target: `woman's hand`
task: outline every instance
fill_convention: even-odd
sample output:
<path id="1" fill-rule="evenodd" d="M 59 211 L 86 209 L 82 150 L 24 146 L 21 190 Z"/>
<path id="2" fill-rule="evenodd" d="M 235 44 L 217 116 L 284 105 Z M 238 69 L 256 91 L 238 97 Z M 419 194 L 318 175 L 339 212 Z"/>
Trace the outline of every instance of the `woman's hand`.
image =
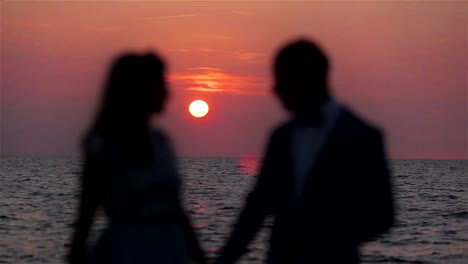
<path id="1" fill-rule="evenodd" d="M 84 262 L 85 257 L 86 253 L 86 250 L 84 245 L 79 246 L 74 244 L 71 248 L 66 258 L 67 263 L 72 264 L 83 264 Z"/>

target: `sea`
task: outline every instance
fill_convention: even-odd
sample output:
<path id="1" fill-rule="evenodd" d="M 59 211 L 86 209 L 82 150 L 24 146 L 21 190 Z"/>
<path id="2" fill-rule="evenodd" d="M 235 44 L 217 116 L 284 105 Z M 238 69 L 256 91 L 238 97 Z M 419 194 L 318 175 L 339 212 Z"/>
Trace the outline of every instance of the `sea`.
<path id="1" fill-rule="evenodd" d="M 361 246 L 362 263 L 415 263 L 468 264 L 468 160 L 390 160 L 390 166 L 392 171 L 397 208 L 397 224 L 389 233 Z M 78 181 L 81 168 L 80 159 L 64 157 L 56 158 L 1 156 L 0 161 L 0 263 L 63 263 L 67 251 L 75 218 L 78 195 Z M 184 191 L 184 198 L 186 209 L 190 214 L 203 246 L 211 257 L 215 257 L 217 251 L 223 244 L 239 212 L 246 194 L 254 182 L 259 163 L 256 158 L 180 158 L 179 163 L 180 172 L 185 178 Z M 264 260 L 269 232 L 269 222 L 250 245 L 248 253 L 241 259 L 240 263 L 260 263 Z M 106 221 L 101 211 L 96 218 L 90 240 L 91 245 L 106 225 Z"/>

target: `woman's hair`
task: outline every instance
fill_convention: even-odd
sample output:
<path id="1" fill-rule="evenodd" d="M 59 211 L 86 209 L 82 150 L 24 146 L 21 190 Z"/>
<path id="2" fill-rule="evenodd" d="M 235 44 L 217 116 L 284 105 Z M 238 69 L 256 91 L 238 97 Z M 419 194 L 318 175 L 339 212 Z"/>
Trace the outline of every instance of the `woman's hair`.
<path id="1" fill-rule="evenodd" d="M 131 162 L 142 163 L 151 162 L 154 155 L 154 149 L 151 143 L 151 136 L 149 126 L 149 119 L 152 114 L 162 112 L 168 94 L 164 75 L 165 67 L 164 62 L 154 54 L 139 55 L 135 54 L 124 54 L 115 59 L 111 67 L 104 89 L 100 108 L 88 133 L 86 138 L 93 137 L 98 137 L 106 142 L 111 142 L 120 156 Z"/>

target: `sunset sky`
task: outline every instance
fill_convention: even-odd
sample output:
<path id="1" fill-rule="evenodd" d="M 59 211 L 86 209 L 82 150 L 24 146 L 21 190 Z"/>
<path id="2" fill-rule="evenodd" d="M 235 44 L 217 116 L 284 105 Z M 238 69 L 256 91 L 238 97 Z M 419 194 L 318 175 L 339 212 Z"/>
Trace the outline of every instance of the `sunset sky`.
<path id="1" fill-rule="evenodd" d="M 287 42 L 299 37 L 307 37 L 318 41 L 332 59 L 332 90 L 336 96 L 366 118 L 385 130 L 390 158 L 454 158 L 467 159 L 468 81 L 468 1 L 442 1 L 307 1 L 295 2 L 273 1 L 250 2 L 246 1 L 163 1 L 118 1 L 114 2 L 68 1 L 1 1 L 1 50 L 0 109 L 1 153 L 16 155 L 73 155 L 79 153 L 79 139 L 87 128 L 97 106 L 98 96 L 111 59 L 123 51 L 155 51 L 167 61 L 171 92 L 171 97 L 165 115 L 157 121 L 170 135 L 180 156 L 260 156 L 272 128 L 287 117 L 271 90 L 272 83 L 271 64 L 276 51 Z M 198 119 L 190 116 L 187 109 L 192 100 L 203 99 L 211 106 L 208 115 Z"/>

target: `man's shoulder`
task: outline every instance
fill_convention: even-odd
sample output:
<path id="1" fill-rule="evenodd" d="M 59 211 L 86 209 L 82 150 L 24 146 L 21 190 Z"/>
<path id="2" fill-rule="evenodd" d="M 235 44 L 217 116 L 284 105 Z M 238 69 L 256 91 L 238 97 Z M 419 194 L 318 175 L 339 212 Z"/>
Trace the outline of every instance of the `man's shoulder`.
<path id="1" fill-rule="evenodd" d="M 372 135 L 378 137 L 382 137 L 382 129 L 376 124 L 370 121 L 361 115 L 355 112 L 350 108 L 345 105 L 342 105 L 342 118 L 344 125 L 347 130 L 353 131 L 360 134 Z"/>
<path id="2" fill-rule="evenodd" d="M 293 125 L 292 122 L 293 121 L 287 121 L 280 124 L 273 128 L 270 138 L 273 140 L 274 139 L 281 139 L 288 136 L 289 135 Z"/>

